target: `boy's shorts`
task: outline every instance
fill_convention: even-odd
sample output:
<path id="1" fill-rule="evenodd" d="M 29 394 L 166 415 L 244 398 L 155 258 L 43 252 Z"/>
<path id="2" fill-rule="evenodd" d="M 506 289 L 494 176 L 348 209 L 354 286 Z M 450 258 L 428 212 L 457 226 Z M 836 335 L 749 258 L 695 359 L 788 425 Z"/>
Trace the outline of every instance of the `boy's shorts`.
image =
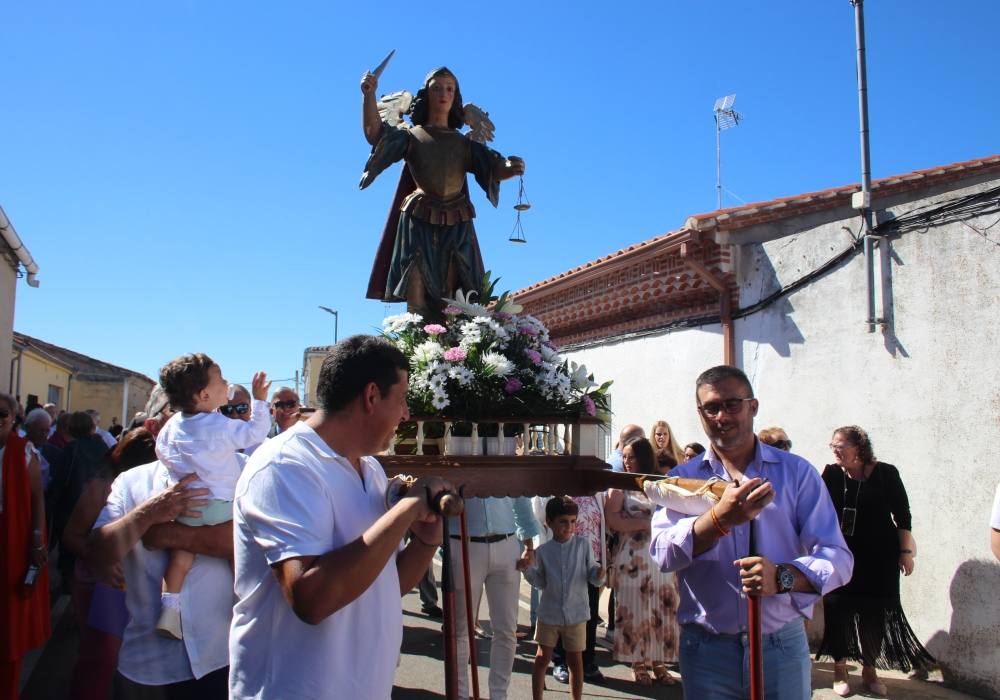
<path id="1" fill-rule="evenodd" d="M 233 505 L 231 500 L 209 499 L 205 506 L 197 507 L 191 509 L 202 513 L 202 518 L 181 516 L 176 518 L 176 522 L 190 526 L 209 526 L 231 521 L 233 517 Z"/>
<path id="2" fill-rule="evenodd" d="M 565 652 L 583 652 L 586 647 L 586 622 L 570 625 L 550 625 L 538 620 L 536 624 L 535 640 L 543 647 L 554 648 L 558 639 L 561 638 Z"/>

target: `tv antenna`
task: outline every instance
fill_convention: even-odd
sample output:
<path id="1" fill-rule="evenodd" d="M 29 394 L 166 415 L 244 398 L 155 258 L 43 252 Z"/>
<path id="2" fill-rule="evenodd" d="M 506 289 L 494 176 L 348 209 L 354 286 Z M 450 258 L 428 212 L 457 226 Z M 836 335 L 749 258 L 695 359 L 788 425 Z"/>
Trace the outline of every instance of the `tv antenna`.
<path id="1" fill-rule="evenodd" d="M 714 107 L 714 116 L 716 124 L 717 168 L 717 208 L 722 209 L 721 155 L 721 131 L 737 126 L 743 116 L 734 110 L 735 94 L 731 94 L 716 100 Z"/>

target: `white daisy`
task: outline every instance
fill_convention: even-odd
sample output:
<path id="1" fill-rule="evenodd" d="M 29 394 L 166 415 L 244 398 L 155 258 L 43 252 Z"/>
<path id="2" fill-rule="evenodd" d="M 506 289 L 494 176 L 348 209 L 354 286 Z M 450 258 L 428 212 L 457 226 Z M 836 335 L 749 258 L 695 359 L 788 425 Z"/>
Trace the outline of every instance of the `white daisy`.
<path id="1" fill-rule="evenodd" d="M 482 361 L 485 366 L 491 370 L 494 376 L 503 377 L 507 376 L 512 371 L 514 367 L 512 362 L 504 356 L 498 353 L 492 352 L 487 352 L 482 357 Z"/>

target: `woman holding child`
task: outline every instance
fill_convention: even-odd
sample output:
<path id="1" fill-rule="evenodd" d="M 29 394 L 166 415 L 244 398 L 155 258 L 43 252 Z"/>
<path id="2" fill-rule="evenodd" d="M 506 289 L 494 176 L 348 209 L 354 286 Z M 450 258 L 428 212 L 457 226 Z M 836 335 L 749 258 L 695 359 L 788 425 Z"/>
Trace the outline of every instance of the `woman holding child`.
<path id="1" fill-rule="evenodd" d="M 679 600 L 673 573 L 663 573 L 649 555 L 650 523 L 655 506 L 640 492 L 627 492 L 611 489 L 605 507 L 607 526 L 621 535 L 610 554 L 609 583 L 617 596 L 613 658 L 617 661 L 631 664 L 633 679 L 640 685 L 652 685 L 652 676 L 670 686 L 678 681 L 668 670 L 665 664 L 677 661 L 679 629 L 675 618 Z M 626 472 L 656 474 L 656 457 L 651 443 L 643 438 L 634 438 L 626 443 L 623 449 L 623 463 Z"/>

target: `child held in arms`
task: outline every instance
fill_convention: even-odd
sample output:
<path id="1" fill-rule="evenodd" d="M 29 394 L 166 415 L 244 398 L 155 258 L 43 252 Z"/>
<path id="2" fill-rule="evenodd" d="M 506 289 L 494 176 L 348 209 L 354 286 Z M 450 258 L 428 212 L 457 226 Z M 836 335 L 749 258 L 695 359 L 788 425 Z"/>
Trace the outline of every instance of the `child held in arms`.
<path id="1" fill-rule="evenodd" d="M 583 684 L 583 654 L 586 644 L 586 624 L 590 617 L 587 583 L 597 587 L 604 582 L 604 569 L 595 561 L 592 548 L 587 540 L 573 535 L 579 508 L 572 498 L 563 496 L 550 498 L 545 507 L 546 524 L 552 533 L 552 538 L 536 550 L 534 566 L 528 567 L 518 564 L 530 584 L 541 590 L 541 600 L 537 611 L 536 638 L 538 645 L 532 676 L 532 700 L 541 700 L 543 696 L 545 675 L 558 639 L 561 637 L 566 656 L 573 700 L 581 700 Z"/>
<path id="2" fill-rule="evenodd" d="M 218 364 L 202 352 L 177 357 L 160 369 L 160 382 L 175 412 L 157 436 L 156 455 L 169 472 L 172 484 L 191 474 L 198 476 L 189 487 L 208 489 L 208 502 L 176 520 L 186 525 L 199 526 L 215 525 L 232 520 L 232 498 L 245 458 L 236 451 L 264 442 L 270 427 L 270 413 L 266 398 L 270 383 L 263 372 L 256 373 L 252 381 L 253 407 L 250 421 L 230 420 L 217 411 L 228 402 L 230 389 Z M 164 579 L 157 633 L 176 639 L 183 639 L 180 613 L 180 595 L 185 578 L 194 564 L 195 554 L 182 550 L 171 550 Z"/>

